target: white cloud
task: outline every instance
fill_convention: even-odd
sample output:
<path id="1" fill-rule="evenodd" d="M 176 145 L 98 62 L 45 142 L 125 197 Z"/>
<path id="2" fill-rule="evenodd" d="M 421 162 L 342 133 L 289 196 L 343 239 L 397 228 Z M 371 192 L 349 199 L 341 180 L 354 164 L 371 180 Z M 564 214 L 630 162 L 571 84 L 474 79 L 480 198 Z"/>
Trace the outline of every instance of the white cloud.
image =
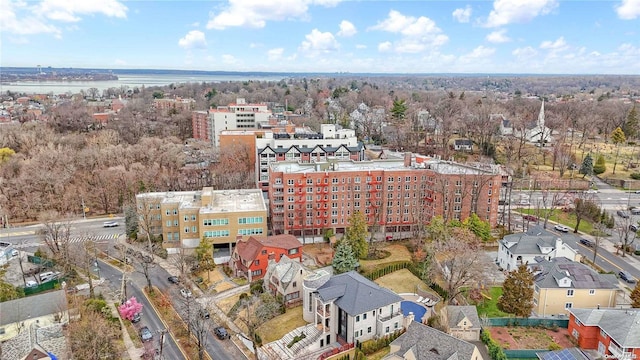
<path id="1" fill-rule="evenodd" d="M 511 41 L 511 40 L 506 34 L 507 30 L 505 29 L 501 29 L 492 32 L 486 36 L 486 40 L 492 43 L 503 43 Z"/>
<path id="2" fill-rule="evenodd" d="M 482 46 L 478 46 L 469 53 L 464 55 L 460 56 L 459 61 L 462 63 L 471 63 L 479 61 L 491 57 L 495 52 L 495 48 L 489 48 Z"/>
<path id="3" fill-rule="evenodd" d="M 466 6 L 463 10 L 463 8 L 458 8 L 453 11 L 452 15 L 458 22 L 463 23 L 468 23 L 470 19 L 472 12 L 472 10 L 470 6 Z"/>
<path id="4" fill-rule="evenodd" d="M 230 27 L 242 27 L 263 28 L 267 21 L 277 21 L 305 19 L 309 17 L 308 10 L 310 5 L 318 5 L 328 7 L 335 6 L 341 0 L 229 0 L 229 5 L 221 11 L 217 13 L 210 13 L 210 18 L 207 24 L 207 29 L 214 29 L 221 30 Z"/>
<path id="5" fill-rule="evenodd" d="M 368 29 L 385 31 L 402 35 L 402 39 L 394 44 L 395 50 L 399 52 L 414 53 L 424 51 L 431 47 L 437 47 L 446 43 L 449 39 L 436 24 L 433 20 L 423 16 L 418 18 L 411 16 L 406 16 L 395 10 L 391 10 L 388 15 L 388 18 Z M 387 50 L 388 45 L 382 47 Z"/>
<path id="6" fill-rule="evenodd" d="M 206 48 L 207 44 L 206 39 L 204 33 L 198 30 L 192 30 L 187 33 L 184 37 L 179 40 L 178 45 L 185 49 L 189 49 Z"/>
<path id="7" fill-rule="evenodd" d="M 321 32 L 317 29 L 313 29 L 309 34 L 305 35 L 305 39 L 300 46 L 299 50 L 306 53 L 306 55 L 310 56 L 314 56 L 320 53 L 325 53 L 332 52 L 338 50 L 339 44 L 331 32 Z"/>
<path id="8" fill-rule="evenodd" d="M 228 64 L 238 64 L 238 60 L 233 56 L 229 54 L 224 54 L 223 56 L 222 54 L 222 59 L 223 63 Z"/>
<path id="9" fill-rule="evenodd" d="M 192 27 L 199 27 L 200 25 L 200 23 L 199 22 L 195 22 L 189 25 Z"/>
<path id="10" fill-rule="evenodd" d="M 522 23 L 530 21 L 534 18 L 541 15 L 545 15 L 549 13 L 558 6 L 557 0 L 520 0 L 516 1 L 510 0 L 494 0 L 493 9 L 490 13 L 485 26 L 490 27 L 496 27 L 514 23 Z"/>
<path id="11" fill-rule="evenodd" d="M 29 35 L 43 33 L 51 33 L 57 36 L 61 36 L 61 30 L 55 26 L 47 23 L 46 20 L 36 15 L 32 15 L 33 9 L 27 6 L 27 3 L 23 2 L 14 2 L 7 0 L 0 0 L 0 32 L 22 35 Z M 24 15 L 25 11 L 30 14 Z M 24 16 L 18 16 L 19 13 Z"/>
<path id="12" fill-rule="evenodd" d="M 336 34 L 339 36 L 345 37 L 349 37 L 354 35 L 358 32 L 354 25 L 350 22 L 346 20 L 343 20 L 340 24 L 340 29 L 338 33 Z"/>
<path id="13" fill-rule="evenodd" d="M 543 41 L 540 46 L 541 49 L 546 49 L 556 51 L 560 51 L 566 49 L 567 47 L 566 40 L 565 42 L 564 37 L 561 37 L 554 41 Z"/>
<path id="14" fill-rule="evenodd" d="M 620 19 L 627 20 L 632 20 L 638 18 L 640 15 L 640 0 L 622 0 L 622 4 L 618 5 L 615 9 L 617 14 Z"/>
<path id="15" fill-rule="evenodd" d="M 272 61 L 280 60 L 282 57 L 284 50 L 283 48 L 276 48 L 268 50 L 267 55 L 269 60 Z"/>
<path id="16" fill-rule="evenodd" d="M 387 52 L 391 50 L 392 48 L 392 43 L 387 41 L 387 42 L 380 43 L 378 46 L 378 51 L 383 52 Z"/>
<path id="17" fill-rule="evenodd" d="M 366 49 L 367 47 L 367 45 L 361 44 L 357 44 L 356 47 L 356 49 Z"/>
<path id="18" fill-rule="evenodd" d="M 531 58 L 537 55 L 537 51 L 532 47 L 528 46 L 523 48 L 518 48 L 512 51 L 512 55 L 520 59 Z"/>
<path id="19" fill-rule="evenodd" d="M 77 22 L 81 20 L 80 15 L 85 15 L 102 14 L 108 17 L 126 18 L 126 14 L 128 10 L 126 6 L 117 0 L 45 0 L 37 6 L 36 12 L 50 19 L 65 22 Z"/>

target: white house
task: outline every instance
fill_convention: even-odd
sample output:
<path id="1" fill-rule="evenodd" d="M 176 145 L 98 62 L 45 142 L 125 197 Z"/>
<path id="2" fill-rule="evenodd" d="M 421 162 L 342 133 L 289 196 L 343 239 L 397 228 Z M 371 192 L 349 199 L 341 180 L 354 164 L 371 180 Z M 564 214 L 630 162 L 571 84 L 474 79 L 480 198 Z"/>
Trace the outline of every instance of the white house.
<path id="1" fill-rule="evenodd" d="M 552 259 L 558 257 L 565 257 L 573 261 L 578 261 L 579 257 L 578 252 L 566 244 L 557 235 L 545 230 L 540 226 L 533 226 L 526 232 L 508 235 L 499 241 L 498 257 L 497 262 L 500 267 L 508 271 L 516 269 L 521 264 L 531 264 Z"/>
<path id="2" fill-rule="evenodd" d="M 381 287 L 354 271 L 332 276 L 325 272 L 311 274 L 304 279 L 303 318 L 308 322 L 316 325 L 323 333 L 320 338 L 321 346 L 330 344 L 339 340 L 349 343 L 361 342 L 377 337 L 381 337 L 404 328 L 404 317 L 400 306 L 403 298 L 391 291 Z"/>

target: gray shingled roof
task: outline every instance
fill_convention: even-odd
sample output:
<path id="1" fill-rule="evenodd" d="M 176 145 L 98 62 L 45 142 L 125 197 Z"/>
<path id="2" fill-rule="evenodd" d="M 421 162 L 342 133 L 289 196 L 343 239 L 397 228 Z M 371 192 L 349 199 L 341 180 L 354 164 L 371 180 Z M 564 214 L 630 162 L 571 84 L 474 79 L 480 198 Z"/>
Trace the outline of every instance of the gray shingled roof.
<path id="1" fill-rule="evenodd" d="M 512 254 L 516 255 L 520 254 L 524 255 L 525 254 L 529 255 L 544 254 L 540 251 L 540 247 L 549 247 L 553 249 L 555 248 L 555 242 L 558 236 L 544 229 L 540 226 L 533 226 L 526 232 L 508 235 L 498 242 L 503 245 L 506 246 Z M 509 247 L 508 243 L 516 243 Z"/>
<path id="2" fill-rule="evenodd" d="M 618 280 L 614 274 L 600 274 L 583 264 L 572 261 L 564 257 L 558 258 L 554 258 L 548 261 L 544 261 L 531 266 L 534 270 L 535 278 L 535 284 L 544 289 L 551 288 L 560 288 L 556 280 L 568 277 L 572 280 L 569 288 L 582 289 L 614 289 L 618 288 Z"/>
<path id="3" fill-rule="evenodd" d="M 460 322 L 466 317 L 470 321 L 472 328 L 481 328 L 481 323 L 475 306 L 453 306 L 449 305 L 451 306 L 447 306 L 447 316 L 448 320 L 449 328 L 456 328 Z"/>
<path id="4" fill-rule="evenodd" d="M 471 360 L 474 350 L 476 346 L 468 342 L 456 338 L 443 332 L 417 322 L 413 321 L 408 327 L 405 333 L 392 342 L 391 345 L 396 345 L 400 346 L 400 350 L 395 353 L 388 355 L 395 355 L 403 357 L 409 350 L 413 350 L 417 360 Z"/>
<path id="5" fill-rule="evenodd" d="M 381 287 L 354 271 L 346 272 L 332 277 L 317 290 L 320 297 L 324 302 L 335 299 L 336 305 L 349 314 L 353 316 L 377 309 L 403 300 L 400 296 L 389 290 Z"/>
<path id="6" fill-rule="evenodd" d="M 59 290 L 46 293 L 0 303 L 0 326 L 10 324 L 28 319 L 36 318 L 56 313 L 67 309 L 67 302 L 64 290 Z"/>
<path id="7" fill-rule="evenodd" d="M 608 334 L 620 346 L 624 348 L 640 348 L 640 309 L 568 309 L 582 324 L 589 326 L 597 326 Z"/>

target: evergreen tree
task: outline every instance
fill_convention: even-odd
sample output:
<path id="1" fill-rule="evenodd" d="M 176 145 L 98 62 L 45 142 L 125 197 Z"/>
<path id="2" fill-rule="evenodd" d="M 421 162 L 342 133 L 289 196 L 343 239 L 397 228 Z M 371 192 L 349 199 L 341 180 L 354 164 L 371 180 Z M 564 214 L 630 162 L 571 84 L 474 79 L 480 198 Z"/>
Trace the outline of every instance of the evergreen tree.
<path id="1" fill-rule="evenodd" d="M 583 174 L 583 178 L 588 175 L 593 175 L 594 171 L 593 160 L 590 154 L 587 154 L 582 163 L 581 167 L 579 171 L 580 174 Z"/>
<path id="2" fill-rule="evenodd" d="M 618 127 L 612 132 L 611 137 L 612 142 L 616 145 L 617 151 L 616 149 L 616 154 L 614 162 L 613 172 L 611 173 L 615 174 L 615 172 L 619 155 L 620 149 L 620 145 L 626 142 L 626 138 L 625 134 L 621 128 L 619 127 Z"/>
<path id="3" fill-rule="evenodd" d="M 605 172 L 606 170 L 606 164 L 603 155 L 599 155 L 596 161 L 596 163 L 594 167 L 593 168 L 593 172 L 595 175 L 599 175 Z"/>
<path id="4" fill-rule="evenodd" d="M 623 131 L 627 138 L 632 139 L 636 139 L 638 132 L 638 115 L 636 110 L 635 103 L 634 105 L 627 115 L 626 120 L 623 126 Z"/>
<path id="5" fill-rule="evenodd" d="M 463 226 L 471 231 L 483 241 L 488 241 L 492 239 L 491 232 L 491 227 L 489 223 L 482 220 L 474 213 L 472 213 L 471 216 L 464 220 Z"/>
<path id="6" fill-rule="evenodd" d="M 353 252 L 357 259 L 361 259 L 366 257 L 368 253 L 368 243 L 366 239 L 368 234 L 367 229 L 367 224 L 364 215 L 359 211 L 355 211 L 349 219 L 349 225 L 346 230 L 344 237 L 339 242 L 344 242 L 352 248 Z"/>
<path id="7" fill-rule="evenodd" d="M 396 97 L 393 102 L 392 108 L 390 112 L 394 120 L 403 120 L 405 116 L 407 110 L 407 106 L 405 100 L 400 100 Z"/>
<path id="8" fill-rule="evenodd" d="M 633 290 L 630 295 L 631 303 L 631 307 L 634 308 L 640 308 L 640 282 L 638 282 Z"/>
<path id="9" fill-rule="evenodd" d="M 498 300 L 498 308 L 502 311 L 513 314 L 520 317 L 529 317 L 533 309 L 534 281 L 533 274 L 528 270 L 526 265 L 524 264 L 519 266 L 517 270 L 510 272 L 507 276 L 503 284 L 503 293 Z"/>
<path id="10" fill-rule="evenodd" d="M 207 271 L 207 277 L 210 282 L 210 276 L 209 272 L 215 268 L 215 264 L 213 256 L 213 243 L 211 239 L 206 237 L 203 237 L 198 245 L 195 249 L 196 257 L 198 261 L 198 265 L 200 270 Z"/>
<path id="11" fill-rule="evenodd" d="M 355 269 L 359 265 L 357 259 L 351 246 L 345 242 L 341 240 L 338 244 L 333 258 L 332 265 L 335 274 L 344 273 Z"/>

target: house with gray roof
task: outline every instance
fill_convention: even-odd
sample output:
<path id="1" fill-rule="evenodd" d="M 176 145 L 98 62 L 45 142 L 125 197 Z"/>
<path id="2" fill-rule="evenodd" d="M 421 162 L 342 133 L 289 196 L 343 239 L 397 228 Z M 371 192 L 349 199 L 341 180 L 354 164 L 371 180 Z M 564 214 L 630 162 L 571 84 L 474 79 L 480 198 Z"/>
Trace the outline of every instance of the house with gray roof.
<path id="1" fill-rule="evenodd" d="M 29 327 L 31 323 L 36 323 L 40 326 L 44 326 L 68 321 L 68 316 L 66 295 L 64 290 L 58 290 L 8 301 L 0 302 L 0 342 L 5 341 L 17 335 L 25 329 Z"/>
<path id="2" fill-rule="evenodd" d="M 594 309 L 615 307 L 618 292 L 622 291 L 619 287 L 619 282 L 614 274 L 601 274 L 581 263 L 572 261 L 564 257 L 560 257 L 528 266 L 534 275 L 534 292 L 533 301 L 534 305 L 533 312 L 541 317 L 560 315 L 566 316 L 571 309 L 578 308 Z"/>
<path id="3" fill-rule="evenodd" d="M 628 360 L 640 358 L 640 309 L 580 309 L 569 309 L 570 317 L 568 331 L 577 340 L 578 346 L 582 349 L 596 350 L 603 358 L 615 358 L 621 360 Z"/>
<path id="4" fill-rule="evenodd" d="M 499 241 L 499 245 L 497 262 L 499 267 L 508 271 L 516 270 L 518 266 L 525 264 L 533 264 L 543 260 L 550 260 L 557 257 L 564 257 L 574 261 L 579 261 L 579 255 L 577 251 L 562 241 L 562 239 L 557 235 L 546 230 L 539 225 L 531 227 L 525 232 L 507 235 L 503 239 Z"/>
<path id="5" fill-rule="evenodd" d="M 270 259 L 268 263 L 264 278 L 263 286 L 266 292 L 276 295 L 282 296 L 285 306 L 292 307 L 302 302 L 302 287 L 304 276 L 310 271 L 298 261 L 290 259 L 288 256 L 283 256 L 278 262 L 274 259 Z"/>
<path id="6" fill-rule="evenodd" d="M 390 290 L 383 288 L 354 271 L 332 276 L 325 271 L 320 274 L 310 274 L 304 279 L 303 316 L 306 321 L 322 329 L 322 334 L 319 338 L 321 348 L 337 341 L 349 343 L 362 342 L 377 337 L 384 336 L 404 328 L 404 318 L 400 305 L 403 298 Z"/>
<path id="7" fill-rule="evenodd" d="M 457 338 L 468 341 L 479 341 L 480 339 L 481 323 L 475 306 L 456 306 L 450 305 L 442 308 L 442 317 L 447 325 L 448 331 L 449 334 Z"/>
<path id="8" fill-rule="evenodd" d="M 390 344 L 390 353 L 383 358 L 383 360 L 484 360 L 476 345 L 470 343 L 447 334 L 436 329 L 417 322 L 411 322 L 404 334 L 400 336 Z"/>

